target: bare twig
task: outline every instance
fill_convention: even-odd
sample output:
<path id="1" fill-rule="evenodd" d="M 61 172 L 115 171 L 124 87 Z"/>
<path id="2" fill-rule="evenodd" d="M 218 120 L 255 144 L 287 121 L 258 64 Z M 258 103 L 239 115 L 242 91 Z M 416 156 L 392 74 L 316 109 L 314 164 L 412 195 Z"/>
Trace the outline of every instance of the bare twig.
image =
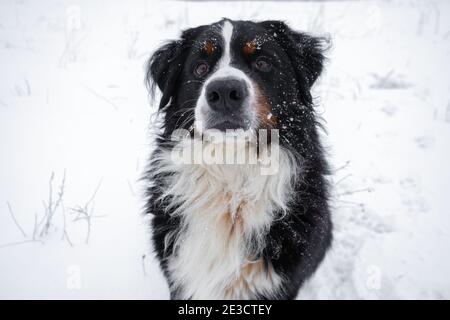
<path id="1" fill-rule="evenodd" d="M 345 180 L 352 176 L 352 174 L 347 174 L 347 175 L 341 178 L 335 183 L 334 182 L 334 186 L 336 186 L 343 182 Z"/>
<path id="2" fill-rule="evenodd" d="M 336 203 L 334 206 L 335 209 L 344 208 L 355 208 L 363 209 L 365 204 L 351 201 L 346 201 L 338 199 L 335 199 L 334 202 Z"/>
<path id="3" fill-rule="evenodd" d="M 14 222 L 24 237 L 27 237 L 27 235 L 23 229 L 20 225 L 16 218 L 14 213 L 9 202 L 7 202 L 7 205 L 11 216 Z"/>
<path id="4" fill-rule="evenodd" d="M 67 240 L 67 241 L 72 248 L 73 246 L 73 244 L 68 235 L 67 230 L 64 230 L 64 239 Z"/>
<path id="5" fill-rule="evenodd" d="M 67 229 L 68 223 L 64 201 L 66 178 L 66 172 L 65 170 L 59 186 L 56 191 L 55 182 L 55 173 L 52 171 L 48 184 L 49 192 L 47 201 L 43 201 L 44 209 L 43 217 L 35 211 L 34 216 L 34 224 L 32 234 L 28 236 L 17 220 L 11 205 L 8 201 L 7 204 L 11 216 L 14 222 L 22 234 L 26 239 L 20 242 L 16 242 L 0 245 L 0 248 L 13 246 L 31 242 L 35 242 L 44 243 L 44 236 L 48 235 L 56 226 L 55 217 L 61 214 L 62 223 L 62 227 L 60 228 L 61 223 L 58 216 L 58 230 L 62 233 L 60 236 L 62 241 L 67 241 L 70 246 L 74 246 Z M 95 199 L 102 183 L 101 178 L 92 195 L 84 205 L 74 207 L 69 209 L 76 215 L 71 221 L 85 220 L 87 224 L 87 232 L 85 242 L 88 243 L 91 235 L 92 219 L 105 217 L 102 215 L 94 215 Z"/>
<path id="6" fill-rule="evenodd" d="M 145 277 L 147 275 L 146 270 L 145 264 L 146 254 L 143 254 L 142 257 L 142 263 L 143 273 Z"/>
<path id="7" fill-rule="evenodd" d="M 336 172 L 340 171 L 344 169 L 350 164 L 350 160 L 347 160 L 344 165 L 341 166 L 334 170 L 334 172 Z"/>
<path id="8" fill-rule="evenodd" d="M 342 196 L 351 195 L 357 193 L 363 192 L 367 192 L 369 193 L 373 191 L 373 189 L 369 187 L 367 188 L 359 189 L 355 190 L 351 190 L 347 191 L 337 194 L 337 196 Z"/>
<path id="9" fill-rule="evenodd" d="M 0 245 L 0 249 L 8 247 L 10 247 L 24 244 L 29 243 L 37 242 L 43 244 L 43 241 L 41 240 L 26 240 L 24 241 L 16 242 Z"/>
<path id="10" fill-rule="evenodd" d="M 53 194 L 53 188 L 54 172 L 52 172 L 49 183 L 49 198 L 48 202 L 45 206 L 46 210 L 43 220 L 45 223 L 43 227 L 40 232 L 40 236 L 47 235 L 52 223 L 52 220 L 57 210 L 62 202 L 65 187 L 66 171 L 64 170 L 63 178 L 57 195 L 56 196 L 56 200 L 53 200 L 54 195 Z"/>
<path id="11" fill-rule="evenodd" d="M 36 212 L 35 213 L 35 218 L 33 231 L 32 238 L 34 240 L 36 240 L 36 236 L 38 232 L 38 216 Z"/>
<path id="12" fill-rule="evenodd" d="M 26 95 L 29 96 L 31 95 L 31 88 L 29 82 L 27 78 L 24 79 L 24 80 L 26 91 Z"/>
<path id="13" fill-rule="evenodd" d="M 129 36 L 128 51 L 128 57 L 130 60 L 135 59 L 137 55 L 136 44 L 138 40 L 139 36 L 139 31 L 131 31 L 127 33 L 130 35 Z"/>
<path id="14" fill-rule="evenodd" d="M 73 245 L 72 241 L 71 241 L 66 228 L 66 214 L 64 205 L 62 205 L 62 209 L 63 223 L 63 227 L 62 240 L 67 240 L 67 241 L 72 248 L 73 246 Z"/>
<path id="15" fill-rule="evenodd" d="M 394 77 L 394 70 L 391 69 L 387 74 L 381 76 L 375 73 L 371 73 L 372 77 L 375 79 L 375 83 L 373 83 L 370 87 L 374 89 L 405 89 L 411 87 L 411 84 L 406 82 L 402 81 L 400 77 Z"/>
<path id="16" fill-rule="evenodd" d="M 97 92 L 91 88 L 87 86 L 85 86 L 86 90 L 95 96 L 99 99 L 107 103 L 113 107 L 116 111 L 119 109 L 117 105 L 109 99 L 102 95 Z"/>
<path id="17" fill-rule="evenodd" d="M 394 70 L 391 69 L 388 73 L 383 76 L 379 76 L 375 74 L 373 74 L 375 78 L 377 78 L 379 82 L 378 86 L 383 87 L 384 87 L 386 83 L 391 77 L 394 71 Z"/>
<path id="18" fill-rule="evenodd" d="M 72 220 L 75 221 L 85 220 L 87 224 L 87 232 L 85 242 L 87 245 L 89 242 L 91 232 L 92 222 L 92 218 L 99 218 L 104 216 L 102 215 L 93 215 L 95 201 L 94 201 L 102 182 L 102 180 L 100 180 L 100 181 L 91 197 L 86 203 L 84 206 L 77 206 L 73 208 L 71 208 L 72 212 L 76 213 L 76 217 Z"/>
<path id="19" fill-rule="evenodd" d="M 87 201 L 87 205 L 88 205 L 92 204 L 90 203 L 93 202 L 97 194 L 97 193 L 101 186 L 103 178 L 102 180 L 101 178 L 92 196 L 88 202 Z"/>
<path id="20" fill-rule="evenodd" d="M 127 183 L 129 188 L 132 195 L 132 196 L 136 196 L 136 194 L 133 188 L 133 187 L 128 179 L 127 178 Z"/>

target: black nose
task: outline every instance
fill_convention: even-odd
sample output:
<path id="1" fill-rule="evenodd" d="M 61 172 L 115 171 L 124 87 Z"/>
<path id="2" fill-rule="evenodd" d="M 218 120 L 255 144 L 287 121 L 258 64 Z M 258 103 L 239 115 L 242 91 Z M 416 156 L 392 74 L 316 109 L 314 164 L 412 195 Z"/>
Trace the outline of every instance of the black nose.
<path id="1" fill-rule="evenodd" d="M 243 102 L 247 98 L 248 92 L 246 84 L 244 80 L 232 79 L 225 79 L 215 80 L 208 84 L 206 91 L 206 98 L 211 108 L 216 111 L 220 111 L 231 112 L 235 111 L 242 106 Z"/>

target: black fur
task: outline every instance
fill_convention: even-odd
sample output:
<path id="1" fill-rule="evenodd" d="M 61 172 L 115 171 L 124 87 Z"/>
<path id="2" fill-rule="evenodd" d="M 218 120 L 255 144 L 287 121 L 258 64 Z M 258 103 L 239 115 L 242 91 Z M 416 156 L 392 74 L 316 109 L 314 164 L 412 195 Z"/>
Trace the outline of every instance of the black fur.
<path id="1" fill-rule="evenodd" d="M 310 89 L 321 73 L 323 66 L 324 40 L 299 32 L 295 32 L 282 21 L 266 21 L 258 23 L 246 21 L 232 21 L 234 27 L 236 50 L 246 41 L 259 36 L 267 40 L 264 45 L 264 50 L 274 54 L 273 62 L 274 70 L 269 74 L 260 74 L 251 67 L 252 61 L 244 57 L 235 57 L 233 63 L 257 83 L 267 98 L 277 119 L 281 145 L 294 151 L 302 160 L 304 169 L 295 186 L 295 193 L 289 206 L 289 213 L 284 218 L 275 220 L 266 236 L 266 249 L 260 253 L 266 260 L 271 262 L 276 272 L 282 274 L 285 279 L 281 290 L 272 296 L 260 295 L 254 298 L 268 298 L 293 299 L 306 279 L 312 275 L 319 265 L 331 243 L 331 224 L 328 203 L 328 187 L 326 177 L 328 169 L 318 135 L 318 124 L 314 110 Z M 163 112 L 163 131 L 157 139 L 157 145 L 154 155 L 166 148 L 171 148 L 167 143 L 173 130 L 181 127 L 188 128 L 193 124 L 192 108 L 203 84 L 204 79 L 193 81 L 192 70 L 194 64 L 199 58 L 208 60 L 213 68 L 222 51 L 219 47 L 212 57 L 203 56 L 197 45 L 206 39 L 220 38 L 220 27 L 222 21 L 212 25 L 202 26 L 184 31 L 180 40 L 169 42 L 158 50 L 150 59 L 147 79 L 151 87 L 157 85 L 162 93 L 160 108 Z M 179 218 L 173 218 L 167 210 L 167 202 L 158 202 L 164 177 L 153 174 L 153 169 L 159 164 L 151 160 L 150 169 L 146 177 L 153 186 L 148 188 L 148 199 L 146 213 L 155 215 L 152 221 L 154 247 L 163 270 L 170 283 L 170 275 L 168 271 L 165 258 L 173 253 L 170 245 L 164 251 L 164 237 L 169 232 L 179 230 Z M 177 296 L 176 292 L 171 292 L 172 299 Z"/>

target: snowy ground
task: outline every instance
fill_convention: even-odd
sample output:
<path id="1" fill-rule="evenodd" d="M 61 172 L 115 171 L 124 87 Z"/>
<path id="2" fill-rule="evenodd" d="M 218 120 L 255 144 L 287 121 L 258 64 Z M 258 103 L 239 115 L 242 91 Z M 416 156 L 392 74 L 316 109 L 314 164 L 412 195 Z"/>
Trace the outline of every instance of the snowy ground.
<path id="1" fill-rule="evenodd" d="M 324 137 L 335 172 L 334 208 L 335 236 L 333 247 L 325 262 L 299 295 L 300 299 L 359 298 L 370 299 L 401 298 L 450 299 L 450 215 L 447 197 L 450 189 L 450 64 L 450 2 L 443 1 L 253 2 L 201 2 L 113 1 L 60 1 L 2 0 L 0 7 L 0 298 L 111 298 L 168 299 L 167 286 L 150 251 L 145 223 L 141 216 L 143 186 L 138 181 L 150 149 L 149 120 L 152 112 L 143 83 L 145 59 L 163 40 L 176 37 L 181 28 L 215 21 L 224 16 L 234 19 L 283 19 L 295 28 L 319 34 L 330 34 L 333 40 L 326 71 L 315 90 L 319 112 L 326 122 L 328 133 Z M 44 217 L 52 215 L 52 224 L 46 230 Z"/>

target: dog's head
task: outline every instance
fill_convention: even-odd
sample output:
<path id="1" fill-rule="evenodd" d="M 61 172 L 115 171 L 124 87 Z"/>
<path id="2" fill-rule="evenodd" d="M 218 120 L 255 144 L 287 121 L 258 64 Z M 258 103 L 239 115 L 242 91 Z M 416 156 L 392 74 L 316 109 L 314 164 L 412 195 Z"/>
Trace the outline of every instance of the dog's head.
<path id="1" fill-rule="evenodd" d="M 213 24 L 201 26 L 184 31 L 180 39 L 168 43 L 155 52 L 149 62 L 147 79 L 153 90 L 158 86 L 162 93 L 159 107 L 165 114 L 165 132 L 169 134 L 176 129 L 187 129 L 194 128 L 200 132 L 210 129 L 217 129 L 223 131 L 227 129 L 278 129 L 282 132 L 294 127 L 299 128 L 316 125 L 313 119 L 311 88 L 322 71 L 323 63 L 323 39 L 294 31 L 281 21 L 266 21 L 257 23 L 248 21 L 233 21 L 225 19 Z"/>

